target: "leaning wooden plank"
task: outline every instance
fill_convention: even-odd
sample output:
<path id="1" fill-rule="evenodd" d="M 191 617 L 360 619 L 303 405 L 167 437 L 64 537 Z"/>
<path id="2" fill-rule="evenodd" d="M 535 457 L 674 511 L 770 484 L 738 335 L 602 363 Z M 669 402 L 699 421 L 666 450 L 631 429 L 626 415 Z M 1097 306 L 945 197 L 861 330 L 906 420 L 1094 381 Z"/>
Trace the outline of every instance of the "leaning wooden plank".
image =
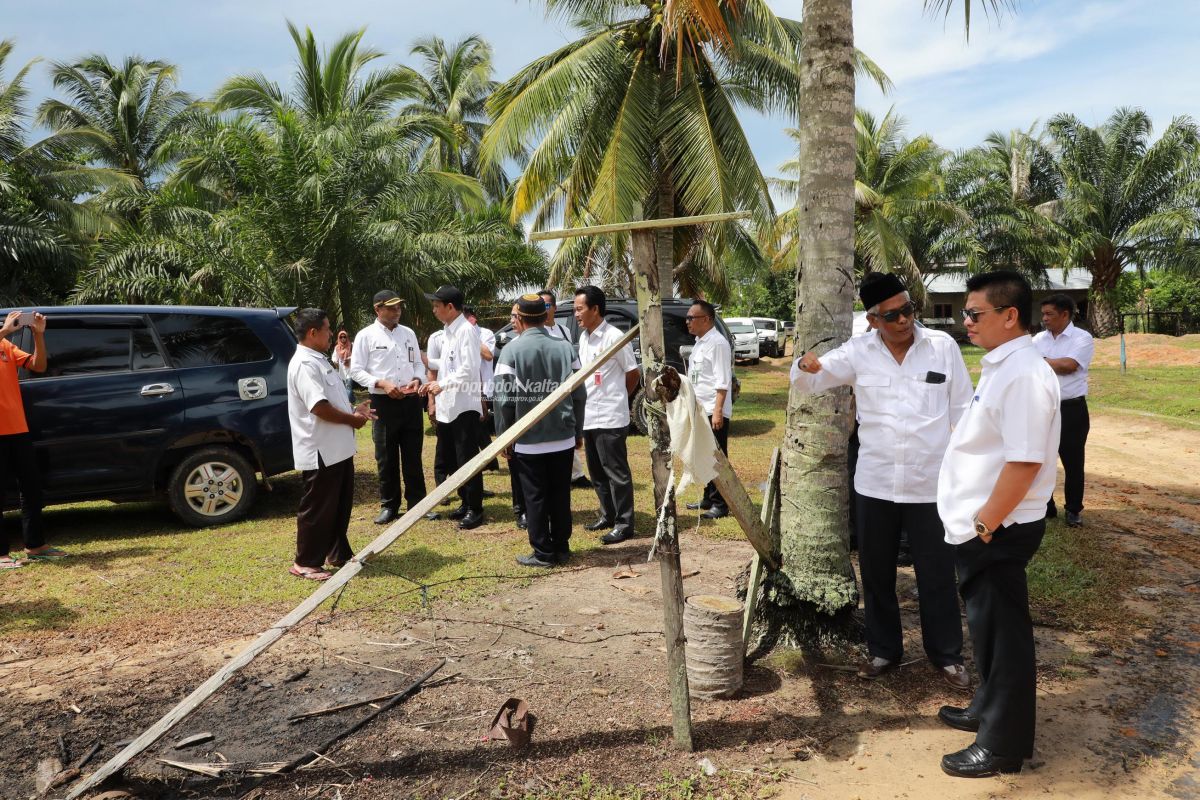
<path id="1" fill-rule="evenodd" d="M 764 562 L 772 569 L 778 569 L 778 562 L 773 553 L 773 544 L 767 530 L 755 512 L 754 505 L 728 459 L 718 448 L 714 453 L 716 462 L 716 475 L 713 482 L 723 498 L 751 544 Z"/>
<path id="2" fill-rule="evenodd" d="M 460 468 L 389 527 L 298 606 L 264 632 L 152 726 L 97 770 L 74 787 L 66 799 L 72 800 L 109 777 L 153 744 L 213 694 L 239 670 L 248 664 L 333 595 L 361 571 L 364 563 L 387 548 L 413 525 L 464 484 L 562 402 L 597 369 L 614 356 L 637 335 L 638 326 L 634 325 L 627 333 L 593 362 L 577 372 L 476 457 Z"/>
<path id="3" fill-rule="evenodd" d="M 681 217 L 633 221 L 533 233 L 528 237 L 532 241 L 542 241 L 576 237 L 591 236 L 638 230 L 647 230 L 748 219 L 753 215 L 747 211 L 740 211 Z"/>
<path id="4" fill-rule="evenodd" d="M 743 642 L 744 654 L 748 647 L 753 624 L 754 616 L 763 570 L 763 563 L 757 549 L 751 563 L 744 609 L 743 632 Z M 773 529 L 777 515 L 779 484 L 780 452 L 777 447 L 772 454 L 760 518 L 768 533 Z"/>

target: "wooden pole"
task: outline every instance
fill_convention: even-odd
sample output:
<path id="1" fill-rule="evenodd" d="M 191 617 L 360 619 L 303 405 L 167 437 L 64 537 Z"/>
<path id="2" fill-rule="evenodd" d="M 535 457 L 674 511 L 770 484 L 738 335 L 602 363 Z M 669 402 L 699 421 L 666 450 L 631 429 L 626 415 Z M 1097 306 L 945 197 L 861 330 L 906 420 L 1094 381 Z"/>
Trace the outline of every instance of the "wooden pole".
<path id="1" fill-rule="evenodd" d="M 597 369 L 615 355 L 638 334 L 639 326 L 635 325 L 592 363 L 577 372 L 477 456 L 450 476 L 359 552 L 303 602 L 265 631 L 153 725 L 109 761 L 73 788 L 65 800 L 73 800 L 119 770 L 130 760 L 147 749 L 212 695 L 238 671 L 256 658 L 358 574 L 367 560 L 380 553 L 470 479 L 563 401 Z"/>
<path id="2" fill-rule="evenodd" d="M 752 215 L 750 211 L 726 212 L 692 216 L 642 220 L 620 223 L 615 223 L 532 233 L 529 237 L 530 241 L 542 241 L 577 237 L 602 235 L 612 233 L 650 230 L 682 226 L 706 224 L 744 219 L 749 219 Z"/>
<path id="3" fill-rule="evenodd" d="M 686 667 L 683 621 L 684 596 L 673 492 L 667 495 L 671 463 L 670 436 L 663 414 L 647 413 L 651 446 L 651 460 L 654 485 L 655 508 L 660 510 L 656 550 L 660 565 L 668 674 L 672 708 L 674 741 L 677 749 L 693 751 L 689 688 Z M 663 371 L 665 364 L 665 348 L 660 290 L 656 266 L 653 228 L 642 227 L 633 230 L 632 241 L 640 322 L 642 361 L 644 385 L 649 386 Z M 679 220 L 669 220 L 672 225 L 679 224 Z"/>
<path id="4" fill-rule="evenodd" d="M 771 548 L 774 549 L 774 539 L 772 535 L 778 527 L 779 513 L 779 481 L 780 453 L 777 447 L 772 455 L 761 514 L 761 522 L 770 537 Z M 763 571 L 763 561 L 757 549 L 752 559 L 746 594 L 743 623 L 743 655 L 748 650 L 755 609 Z"/>

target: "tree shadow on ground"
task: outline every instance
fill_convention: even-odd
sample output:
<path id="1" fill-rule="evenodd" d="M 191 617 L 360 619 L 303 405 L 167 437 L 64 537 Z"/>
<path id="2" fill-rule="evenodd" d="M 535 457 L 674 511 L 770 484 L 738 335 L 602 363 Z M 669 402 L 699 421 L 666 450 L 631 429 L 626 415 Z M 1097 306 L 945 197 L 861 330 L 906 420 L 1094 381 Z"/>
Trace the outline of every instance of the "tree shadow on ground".
<path id="1" fill-rule="evenodd" d="M 389 551 L 373 558 L 365 563 L 361 577 L 368 579 L 382 578 L 392 576 L 402 577 L 414 582 L 419 582 L 447 566 L 464 562 L 466 557 L 458 555 L 449 555 L 437 552 L 425 546 L 416 546 L 405 550 Z"/>
<path id="2" fill-rule="evenodd" d="M 33 600 L 22 600 L 0 603 L 0 634 L 7 633 L 27 626 L 42 631 L 68 628 L 80 615 L 77 611 L 64 605 L 60 600 L 48 598 L 40 598 Z"/>

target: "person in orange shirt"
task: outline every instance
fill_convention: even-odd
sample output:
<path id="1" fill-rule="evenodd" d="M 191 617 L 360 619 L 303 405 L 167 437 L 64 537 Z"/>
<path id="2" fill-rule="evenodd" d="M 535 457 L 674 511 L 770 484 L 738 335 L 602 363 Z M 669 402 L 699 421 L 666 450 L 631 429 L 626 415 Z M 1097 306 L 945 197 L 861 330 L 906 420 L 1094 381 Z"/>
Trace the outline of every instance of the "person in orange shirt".
<path id="1" fill-rule="evenodd" d="M 19 486 L 23 540 L 28 560 L 43 560 L 64 558 L 67 554 L 46 544 L 41 523 L 42 497 L 40 481 L 19 387 L 17 369 L 23 368 L 33 372 L 43 372 L 48 364 L 44 335 L 47 319 L 41 313 L 34 313 L 31 328 L 34 340 L 34 354 L 28 354 L 13 344 L 6 338 L 20 329 L 20 310 L 8 313 L 0 333 L 0 513 L 5 491 L 15 482 Z M 0 518 L 0 569 L 12 569 L 22 566 L 24 562 L 10 555 L 8 537 Z"/>

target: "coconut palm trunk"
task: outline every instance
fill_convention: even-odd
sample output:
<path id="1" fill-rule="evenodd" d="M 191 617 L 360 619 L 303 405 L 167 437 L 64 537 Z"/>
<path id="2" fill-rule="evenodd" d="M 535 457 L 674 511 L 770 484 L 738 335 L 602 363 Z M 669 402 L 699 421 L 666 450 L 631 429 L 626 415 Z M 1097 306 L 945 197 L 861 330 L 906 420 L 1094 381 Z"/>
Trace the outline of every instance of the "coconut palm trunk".
<path id="1" fill-rule="evenodd" d="M 798 178 L 798 228 L 792 232 L 798 241 L 796 353 L 832 336 L 816 349 L 824 352 L 850 336 L 854 293 L 855 86 L 851 0 L 805 0 L 801 66 L 800 167 Z M 813 396 L 789 395 L 781 478 L 781 570 L 769 576 L 763 596 L 762 618 L 767 624 L 766 648 L 776 643 L 817 646 L 849 622 L 857 603 L 857 590 L 849 556 L 847 521 L 847 444 L 850 431 L 850 392 L 846 389 Z"/>

